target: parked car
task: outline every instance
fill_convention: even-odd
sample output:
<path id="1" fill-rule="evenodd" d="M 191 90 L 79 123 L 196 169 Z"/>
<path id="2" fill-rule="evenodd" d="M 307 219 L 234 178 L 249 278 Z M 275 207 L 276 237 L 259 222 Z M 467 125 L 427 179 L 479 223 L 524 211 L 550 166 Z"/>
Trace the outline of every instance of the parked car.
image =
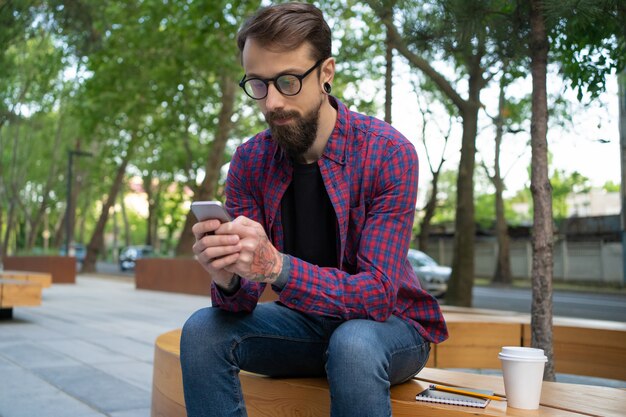
<path id="1" fill-rule="evenodd" d="M 442 266 L 429 256 L 423 252 L 413 249 L 409 249 L 408 255 L 408 259 L 412 266 L 420 281 L 422 288 L 437 298 L 443 297 L 447 291 L 448 283 L 451 273 L 451 268 L 447 266 Z"/>
<path id="2" fill-rule="evenodd" d="M 143 258 L 151 256 L 153 252 L 153 248 L 151 246 L 141 245 L 136 245 L 134 246 L 129 246 L 124 248 L 120 251 L 119 260 L 119 266 L 121 271 L 133 270 L 137 259 Z"/>

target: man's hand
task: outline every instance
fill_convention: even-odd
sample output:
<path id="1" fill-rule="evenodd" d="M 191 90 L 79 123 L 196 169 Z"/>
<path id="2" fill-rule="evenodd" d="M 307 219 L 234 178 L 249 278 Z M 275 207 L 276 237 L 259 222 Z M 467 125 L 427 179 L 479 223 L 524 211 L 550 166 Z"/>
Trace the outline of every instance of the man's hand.
<path id="1" fill-rule="evenodd" d="M 224 269 L 243 278 L 253 281 L 260 282 L 271 283 L 275 282 L 281 272 L 283 265 L 283 259 L 282 255 L 270 242 L 261 224 L 241 215 L 240 217 L 231 222 L 222 224 L 215 232 L 217 236 L 229 236 L 236 235 L 240 238 L 238 246 L 241 248 L 237 257 L 228 259 L 233 261 L 224 266 Z"/>
<path id="2" fill-rule="evenodd" d="M 192 249 L 198 261 L 201 265 L 211 276 L 213 281 L 220 287 L 225 290 L 232 290 L 237 286 L 238 278 L 233 275 L 234 274 L 224 268 L 233 264 L 239 258 L 242 247 L 239 236 L 235 234 L 216 233 L 223 227 L 219 220 L 212 219 L 196 223 L 192 228 L 196 241 Z"/>

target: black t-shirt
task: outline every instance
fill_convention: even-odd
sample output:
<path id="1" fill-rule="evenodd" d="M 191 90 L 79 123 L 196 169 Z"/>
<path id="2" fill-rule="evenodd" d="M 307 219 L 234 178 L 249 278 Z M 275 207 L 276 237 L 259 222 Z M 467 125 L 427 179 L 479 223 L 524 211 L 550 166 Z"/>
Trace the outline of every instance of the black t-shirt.
<path id="1" fill-rule="evenodd" d="M 336 216 L 324 184 L 318 164 L 299 164 L 294 162 L 293 178 L 284 195 L 281 202 L 282 219 L 284 234 L 284 243 L 285 253 L 321 267 L 338 267 L 336 228 Z"/>

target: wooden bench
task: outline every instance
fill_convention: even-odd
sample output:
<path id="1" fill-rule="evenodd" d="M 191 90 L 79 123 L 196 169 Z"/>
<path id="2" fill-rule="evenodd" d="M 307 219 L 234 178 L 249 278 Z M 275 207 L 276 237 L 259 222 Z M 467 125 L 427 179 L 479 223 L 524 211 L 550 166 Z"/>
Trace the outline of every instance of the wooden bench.
<path id="1" fill-rule="evenodd" d="M 553 344 L 555 368 L 557 372 L 591 376 L 626 381 L 626 322 L 619 322 L 566 318 L 559 318 L 553 319 Z M 531 334 L 531 327 L 529 323 L 523 323 L 523 342 L 524 346 L 530 346 Z M 623 414 L 626 415 L 626 408 Z"/>
<path id="2" fill-rule="evenodd" d="M 531 346 L 530 315 L 524 314 L 443 306 L 443 313 L 448 325 L 450 337 L 444 343 L 433 346 L 430 357 L 434 356 L 434 368 L 458 368 L 499 369 L 500 365 L 497 354 L 502 346 Z M 553 321 L 553 338 L 555 372 L 621 380 L 626 381 L 626 323 L 609 321 L 555 317 Z"/>
<path id="3" fill-rule="evenodd" d="M 0 278 L 0 319 L 9 319 L 13 317 L 13 307 L 21 306 L 37 306 L 41 305 L 41 299 L 42 287 L 39 283 L 29 281 Z"/>
<path id="4" fill-rule="evenodd" d="M 34 282 L 40 284 L 42 288 L 49 288 L 52 284 L 52 274 L 44 272 L 23 271 L 15 270 L 4 270 L 0 272 L 0 278 L 29 281 L 30 282 Z"/>
<path id="5" fill-rule="evenodd" d="M 547 382 L 543 383 L 540 409 L 531 411 L 508 409 L 505 401 L 491 401 L 485 409 L 420 402 L 415 401 L 415 395 L 432 383 L 493 390 L 498 396 L 505 396 L 502 377 L 457 372 L 430 368 L 425 368 L 411 381 L 391 388 L 393 417 L 412 417 L 427 416 L 438 417 L 473 416 L 477 415 L 492 416 L 586 416 L 622 417 L 626 408 L 626 391 L 612 388 Z M 330 403 L 327 383 L 324 378 L 297 378 L 289 379 L 273 378 L 242 372 L 240 376 L 249 417 L 287 417 L 296 416 L 325 417 L 329 415 Z M 156 417 L 186 417 L 185 411 L 179 353 L 180 330 L 174 330 L 157 337 L 155 349 L 151 416 Z"/>

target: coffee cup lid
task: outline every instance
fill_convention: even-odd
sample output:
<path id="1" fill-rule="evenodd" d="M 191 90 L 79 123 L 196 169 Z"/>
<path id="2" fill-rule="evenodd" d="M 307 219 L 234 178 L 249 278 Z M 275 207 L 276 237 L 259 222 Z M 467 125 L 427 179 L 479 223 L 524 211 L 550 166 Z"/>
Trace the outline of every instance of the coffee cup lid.
<path id="1" fill-rule="evenodd" d="M 498 356 L 500 359 L 515 360 L 540 361 L 547 361 L 547 358 L 544 354 L 543 349 L 532 348 L 528 347 L 510 346 L 504 346 Z"/>

